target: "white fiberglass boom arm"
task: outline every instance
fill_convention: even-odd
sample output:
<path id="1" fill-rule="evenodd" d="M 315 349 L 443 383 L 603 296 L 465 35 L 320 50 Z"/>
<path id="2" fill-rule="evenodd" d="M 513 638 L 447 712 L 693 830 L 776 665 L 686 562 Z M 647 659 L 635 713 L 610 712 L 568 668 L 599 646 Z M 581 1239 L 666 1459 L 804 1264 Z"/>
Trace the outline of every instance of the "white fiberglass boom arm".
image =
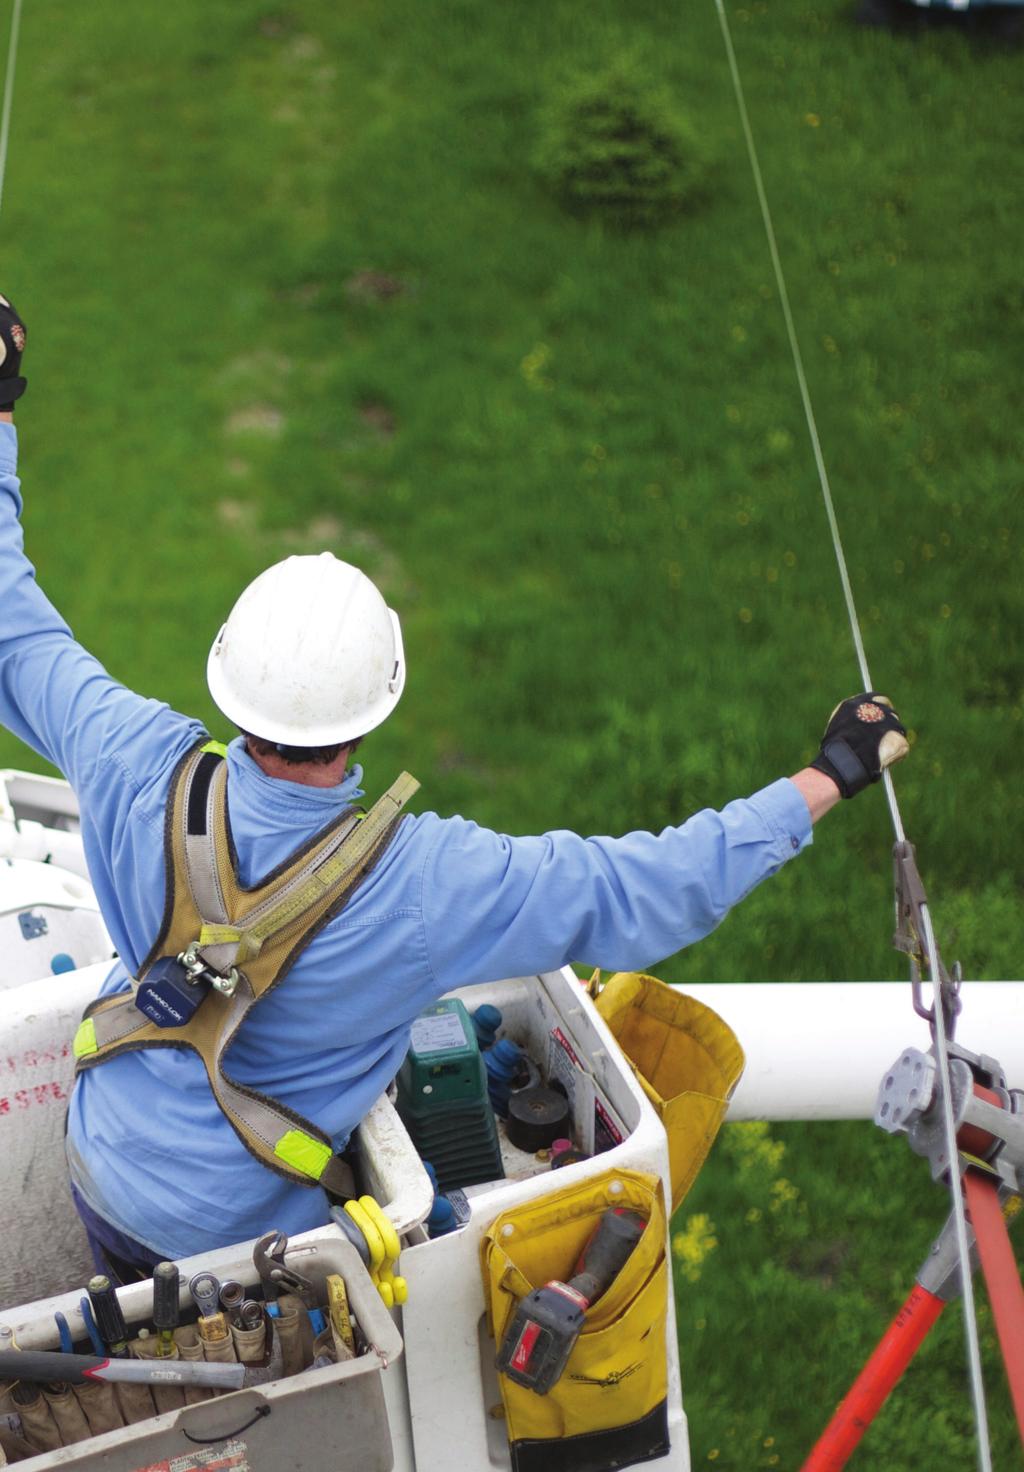
<path id="1" fill-rule="evenodd" d="M 809 1120 L 872 1119 L 880 1080 L 905 1046 L 930 1047 L 928 1024 L 913 1012 L 909 982 L 746 983 L 687 985 L 681 989 L 717 1011 L 737 1035 L 746 1055 L 746 1068 L 729 1108 L 728 1119 Z M 964 981 L 961 996 L 963 1010 L 957 1026 L 957 1041 L 973 1051 L 997 1055 L 1011 1087 L 1024 1087 L 1024 981 Z"/>

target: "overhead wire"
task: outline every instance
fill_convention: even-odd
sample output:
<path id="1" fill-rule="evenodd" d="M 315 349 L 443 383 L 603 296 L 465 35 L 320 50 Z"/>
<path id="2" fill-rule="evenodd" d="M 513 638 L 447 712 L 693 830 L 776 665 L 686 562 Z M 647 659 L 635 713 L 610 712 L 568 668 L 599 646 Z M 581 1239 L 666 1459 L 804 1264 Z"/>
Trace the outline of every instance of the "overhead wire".
<path id="1" fill-rule="evenodd" d="M 724 0 L 715 0 L 738 110 L 772 263 L 776 284 L 828 522 L 854 646 L 864 690 L 869 692 L 873 687 L 827 471 L 772 218 L 753 135 Z M 959 1158 L 951 1100 L 951 1087 L 941 968 L 927 903 L 921 907 L 924 946 L 933 988 L 933 1032 L 941 1089 L 944 1129 L 950 1167 L 950 1184 L 964 1306 L 965 1333 L 980 1472 L 991 1472 L 991 1452 L 981 1362 L 963 1188 L 957 1164 Z M 883 771 L 883 783 L 897 844 L 905 843 L 905 834 L 891 774 Z"/>
<path id="2" fill-rule="evenodd" d="M 2 106 L 0 113 L 0 209 L 2 204 L 7 162 L 17 54 L 20 31 L 20 24 L 23 0 L 13 0 L 11 23 Z"/>

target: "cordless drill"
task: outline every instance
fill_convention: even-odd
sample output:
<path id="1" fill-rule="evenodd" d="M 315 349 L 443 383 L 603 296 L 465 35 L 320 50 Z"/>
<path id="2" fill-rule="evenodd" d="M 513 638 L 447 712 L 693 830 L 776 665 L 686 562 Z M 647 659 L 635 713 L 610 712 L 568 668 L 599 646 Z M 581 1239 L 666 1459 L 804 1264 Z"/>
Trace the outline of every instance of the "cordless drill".
<path id="1" fill-rule="evenodd" d="M 561 1376 L 582 1329 L 586 1310 L 608 1289 L 638 1243 L 647 1222 L 637 1212 L 616 1208 L 605 1211 L 584 1249 L 574 1273 L 568 1282 L 551 1280 L 521 1300 L 497 1357 L 497 1369 L 515 1382 L 541 1395 L 548 1393 Z"/>

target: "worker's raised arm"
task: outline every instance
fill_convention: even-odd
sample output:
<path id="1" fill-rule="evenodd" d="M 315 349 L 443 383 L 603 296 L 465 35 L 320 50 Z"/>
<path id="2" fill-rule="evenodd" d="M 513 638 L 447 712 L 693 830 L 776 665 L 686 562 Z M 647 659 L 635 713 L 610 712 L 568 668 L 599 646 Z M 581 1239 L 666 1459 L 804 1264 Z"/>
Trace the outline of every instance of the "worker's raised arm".
<path id="1" fill-rule="evenodd" d="M 15 309 L 0 296 L 0 723 L 65 773 L 85 804 L 102 763 L 113 763 L 128 786 L 141 784 L 152 773 L 134 769 L 138 753 L 149 752 L 145 765 L 176 759 L 174 748 L 193 741 L 201 729 L 161 703 L 138 696 L 111 678 L 97 660 L 76 642 L 66 622 L 38 586 L 32 564 L 25 555 L 20 520 L 23 502 L 17 472 L 17 439 L 11 410 L 26 385 L 19 368 L 26 333 Z M 110 823 L 116 825 L 116 814 L 109 812 Z"/>

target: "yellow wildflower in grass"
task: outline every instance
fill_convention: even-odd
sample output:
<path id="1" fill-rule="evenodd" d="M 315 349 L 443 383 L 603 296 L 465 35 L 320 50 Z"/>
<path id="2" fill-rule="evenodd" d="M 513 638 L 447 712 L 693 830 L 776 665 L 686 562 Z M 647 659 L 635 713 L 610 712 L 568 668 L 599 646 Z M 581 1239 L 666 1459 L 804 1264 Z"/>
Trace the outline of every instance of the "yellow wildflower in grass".
<path id="1" fill-rule="evenodd" d="M 757 1172 L 774 1173 L 780 1168 L 785 1154 L 785 1146 L 782 1142 L 773 1140 L 767 1122 L 758 1120 L 738 1123 L 730 1126 L 724 1138 L 729 1153 L 735 1156 L 742 1172 Z"/>
<path id="2" fill-rule="evenodd" d="M 786 1207 L 793 1204 L 799 1200 L 799 1191 L 788 1179 L 780 1177 L 773 1182 L 771 1189 L 771 1196 L 769 1208 L 773 1213 L 777 1213 Z"/>
<path id="3" fill-rule="evenodd" d="M 689 1282 L 696 1283 L 700 1278 L 704 1262 L 718 1244 L 713 1221 L 706 1213 L 697 1213 L 687 1218 L 683 1231 L 674 1234 L 672 1241 L 673 1252 L 683 1274 Z"/>
<path id="4" fill-rule="evenodd" d="M 543 370 L 550 360 L 550 349 L 545 343 L 538 343 L 532 349 L 521 361 L 520 370 L 525 381 L 531 388 L 540 390 L 550 386 L 550 381 L 543 374 Z"/>
<path id="5" fill-rule="evenodd" d="M 803 1211 L 799 1190 L 780 1173 L 786 1151 L 785 1144 L 772 1138 L 767 1121 L 750 1121 L 728 1126 L 723 1138 L 726 1151 L 734 1159 L 739 1177 L 744 1181 L 747 1193 L 755 1199 L 744 1215 L 746 1223 L 754 1227 L 763 1219 L 763 1207 L 775 1216 L 787 1213 L 791 1207 Z"/>

